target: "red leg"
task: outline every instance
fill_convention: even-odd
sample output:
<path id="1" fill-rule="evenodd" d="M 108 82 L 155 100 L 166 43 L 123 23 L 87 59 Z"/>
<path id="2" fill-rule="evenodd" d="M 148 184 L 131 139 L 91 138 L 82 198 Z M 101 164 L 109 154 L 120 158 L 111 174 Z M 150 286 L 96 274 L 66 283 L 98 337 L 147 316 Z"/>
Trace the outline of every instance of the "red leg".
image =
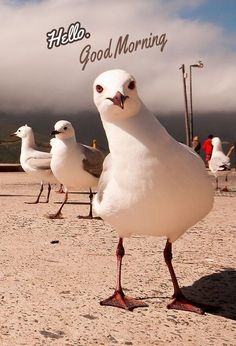
<path id="1" fill-rule="evenodd" d="M 60 184 L 60 187 L 58 191 L 55 192 L 59 193 L 64 193 L 63 186 L 63 184 Z"/>
<path id="2" fill-rule="evenodd" d="M 61 219 L 62 217 L 62 215 L 61 211 L 66 202 L 67 202 L 68 198 L 68 191 L 65 192 L 65 196 L 64 200 L 59 209 L 55 214 L 49 214 L 47 217 L 51 219 Z"/>
<path id="3" fill-rule="evenodd" d="M 121 280 L 121 273 L 122 259 L 125 253 L 124 251 L 123 242 L 123 238 L 119 238 L 119 240 L 116 253 L 117 259 L 117 283 L 116 288 L 114 294 L 110 297 L 100 302 L 101 305 L 105 305 L 110 306 L 121 308 L 132 311 L 134 308 L 141 307 L 145 307 L 149 306 L 145 303 L 141 301 L 131 297 L 126 296 L 123 291 L 122 289 Z"/>
<path id="4" fill-rule="evenodd" d="M 174 292 L 173 296 L 174 300 L 169 304 L 167 306 L 168 309 L 173 309 L 189 311 L 194 312 L 200 314 L 204 314 L 205 311 L 210 310 L 211 307 L 206 305 L 193 302 L 186 298 L 182 292 L 180 288 L 173 268 L 172 263 L 172 243 L 170 243 L 167 239 L 167 242 L 164 251 L 164 255 L 165 261 L 168 267 L 171 277 L 174 288 Z"/>

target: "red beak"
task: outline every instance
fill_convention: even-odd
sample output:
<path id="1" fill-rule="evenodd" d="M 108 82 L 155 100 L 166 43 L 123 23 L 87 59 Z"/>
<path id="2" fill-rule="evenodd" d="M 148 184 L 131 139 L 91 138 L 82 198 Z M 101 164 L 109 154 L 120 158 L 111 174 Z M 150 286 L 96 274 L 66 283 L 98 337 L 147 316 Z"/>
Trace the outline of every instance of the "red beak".
<path id="1" fill-rule="evenodd" d="M 128 96 L 124 96 L 123 94 L 118 91 L 117 91 L 116 95 L 112 98 L 106 98 L 112 101 L 114 105 L 116 105 L 123 109 L 124 109 L 124 104 L 125 100 L 129 97 Z"/>

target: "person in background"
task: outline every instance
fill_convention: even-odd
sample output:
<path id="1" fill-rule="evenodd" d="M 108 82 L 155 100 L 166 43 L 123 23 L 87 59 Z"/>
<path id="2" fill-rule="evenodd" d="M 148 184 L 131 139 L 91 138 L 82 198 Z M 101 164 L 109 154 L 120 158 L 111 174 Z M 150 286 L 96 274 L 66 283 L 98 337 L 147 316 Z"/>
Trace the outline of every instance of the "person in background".
<path id="1" fill-rule="evenodd" d="M 209 137 L 204 141 L 203 145 L 203 149 L 205 152 L 205 162 L 207 168 L 208 166 L 209 160 L 211 159 L 212 151 L 213 150 L 212 139 L 215 136 L 211 134 L 207 136 Z"/>
<path id="2" fill-rule="evenodd" d="M 192 142 L 192 148 L 194 151 L 200 155 L 201 144 L 199 140 L 199 137 L 198 136 L 194 136 Z"/>

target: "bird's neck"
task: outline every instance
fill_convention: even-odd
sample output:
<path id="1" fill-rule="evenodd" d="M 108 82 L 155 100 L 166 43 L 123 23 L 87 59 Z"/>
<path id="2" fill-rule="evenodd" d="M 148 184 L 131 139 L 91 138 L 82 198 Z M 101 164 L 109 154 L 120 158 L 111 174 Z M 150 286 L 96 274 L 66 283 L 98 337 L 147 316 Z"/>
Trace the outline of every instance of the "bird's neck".
<path id="1" fill-rule="evenodd" d="M 35 143 L 34 135 L 32 134 L 30 134 L 30 135 L 24 138 L 22 138 L 22 148 L 23 150 L 28 149 L 35 148 L 36 144 Z"/>
<path id="2" fill-rule="evenodd" d="M 76 138 L 75 136 L 72 137 L 63 139 L 62 141 L 66 146 L 69 145 L 75 145 L 77 143 Z"/>
<path id="3" fill-rule="evenodd" d="M 69 138 L 65 138 L 61 139 L 57 138 L 55 143 L 56 145 L 56 147 L 59 151 L 62 150 L 66 151 L 69 150 L 77 144 L 76 139 L 75 137 L 71 137 Z"/>
<path id="4" fill-rule="evenodd" d="M 219 151 L 223 151 L 222 146 L 221 142 L 220 144 L 219 142 L 218 144 L 213 146 L 212 154 L 213 154 Z"/>
<path id="5" fill-rule="evenodd" d="M 140 151 L 148 151 L 150 152 L 155 151 L 156 155 L 157 148 L 165 144 L 165 142 L 170 140 L 170 136 L 165 129 L 155 117 L 148 111 L 144 105 L 142 105 L 141 109 L 135 116 L 128 118 L 120 120 L 110 122 L 108 121 L 103 121 L 103 125 L 106 132 L 107 137 L 110 151 L 112 156 L 115 155 L 126 155 L 127 152 L 134 153 Z"/>

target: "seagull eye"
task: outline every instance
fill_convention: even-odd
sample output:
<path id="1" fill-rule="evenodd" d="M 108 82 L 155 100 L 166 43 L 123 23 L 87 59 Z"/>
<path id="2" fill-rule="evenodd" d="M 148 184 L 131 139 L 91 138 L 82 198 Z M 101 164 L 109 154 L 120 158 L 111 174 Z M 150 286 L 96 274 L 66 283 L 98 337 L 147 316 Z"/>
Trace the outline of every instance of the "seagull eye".
<path id="1" fill-rule="evenodd" d="M 131 81 L 128 86 L 128 88 L 132 90 L 135 89 L 135 81 Z"/>
<path id="2" fill-rule="evenodd" d="M 67 127 L 65 125 L 64 130 L 67 130 Z"/>
<path id="3" fill-rule="evenodd" d="M 100 85 L 96 85 L 96 90 L 98 93 L 102 93 L 103 89 L 104 88 Z"/>
<path id="4" fill-rule="evenodd" d="M 21 132 L 21 130 L 18 130 L 18 132 Z"/>

